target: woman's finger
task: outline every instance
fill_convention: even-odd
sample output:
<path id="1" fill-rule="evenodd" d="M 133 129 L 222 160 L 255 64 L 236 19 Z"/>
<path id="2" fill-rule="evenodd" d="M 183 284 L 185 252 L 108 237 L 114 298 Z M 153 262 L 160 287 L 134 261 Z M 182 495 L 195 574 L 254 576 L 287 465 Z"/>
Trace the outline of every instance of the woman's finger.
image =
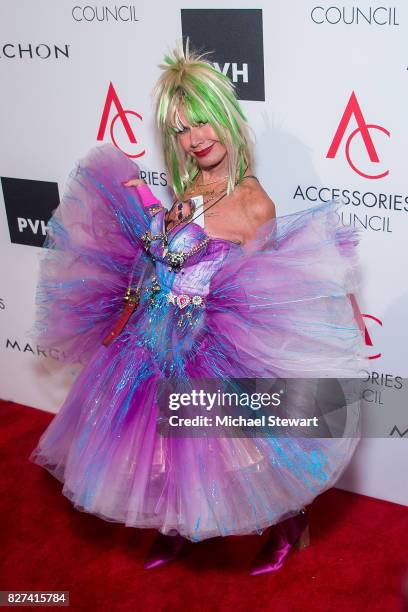
<path id="1" fill-rule="evenodd" d="M 132 186 L 136 186 L 145 184 L 144 180 L 142 179 L 132 179 L 122 183 L 123 185 L 128 187 Z"/>

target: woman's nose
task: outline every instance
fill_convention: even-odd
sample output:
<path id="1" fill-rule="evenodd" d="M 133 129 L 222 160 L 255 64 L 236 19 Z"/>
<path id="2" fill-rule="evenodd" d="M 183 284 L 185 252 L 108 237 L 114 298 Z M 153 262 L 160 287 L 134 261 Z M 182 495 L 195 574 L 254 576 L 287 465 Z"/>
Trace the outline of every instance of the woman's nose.
<path id="1" fill-rule="evenodd" d="M 202 132 L 202 128 L 199 126 L 192 126 L 190 130 L 191 145 L 194 149 L 195 148 L 200 145 L 203 141 L 204 140 Z"/>

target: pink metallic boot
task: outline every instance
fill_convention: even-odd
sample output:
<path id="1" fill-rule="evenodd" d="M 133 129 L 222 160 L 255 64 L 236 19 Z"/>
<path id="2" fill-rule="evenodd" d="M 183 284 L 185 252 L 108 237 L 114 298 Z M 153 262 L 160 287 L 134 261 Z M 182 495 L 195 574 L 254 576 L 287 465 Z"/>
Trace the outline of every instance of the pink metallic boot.
<path id="1" fill-rule="evenodd" d="M 143 564 L 145 569 L 152 569 L 166 564 L 179 557 L 182 550 L 185 546 L 188 540 L 179 534 L 174 535 L 165 535 L 159 532 L 156 537 L 151 548 L 148 553 Z"/>
<path id="2" fill-rule="evenodd" d="M 272 526 L 269 538 L 258 552 L 251 566 L 250 575 L 257 575 L 269 572 L 274 572 L 280 569 L 283 565 L 290 551 L 295 547 L 299 549 L 307 547 L 310 543 L 309 532 L 309 523 L 307 510 L 303 509 L 298 515 L 289 518 L 277 524 Z"/>

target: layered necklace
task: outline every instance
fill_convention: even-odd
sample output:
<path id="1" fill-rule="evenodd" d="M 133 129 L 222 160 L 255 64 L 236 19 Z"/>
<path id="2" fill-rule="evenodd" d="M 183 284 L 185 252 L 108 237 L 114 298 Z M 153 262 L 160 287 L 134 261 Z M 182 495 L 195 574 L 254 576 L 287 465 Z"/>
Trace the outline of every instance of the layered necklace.
<path id="1" fill-rule="evenodd" d="M 196 183 L 189 187 L 184 194 L 183 200 L 177 201 L 177 222 L 173 223 L 171 229 L 173 229 L 182 223 L 192 222 L 227 195 L 228 179 L 228 175 L 215 180 L 204 183 Z M 203 199 L 203 210 L 195 216 L 196 206 L 193 197 L 201 196 Z M 186 215 L 183 214 L 183 210 L 186 203 L 189 203 L 189 213 Z M 165 224 L 165 233 L 166 239 L 168 231 L 166 221 Z M 173 207 L 176 203 L 174 201 Z"/>
<path id="2" fill-rule="evenodd" d="M 203 240 L 186 252 L 173 252 L 169 251 L 169 245 L 172 239 L 169 240 L 168 233 L 184 222 L 186 224 L 194 222 L 201 215 L 205 213 L 214 206 L 227 195 L 229 177 L 225 176 L 210 182 L 205 183 L 196 183 L 187 189 L 182 200 L 178 202 L 176 200 L 170 210 L 165 213 L 163 232 L 161 235 L 163 250 L 163 254 L 169 265 L 169 270 L 176 272 L 182 271 L 184 263 L 190 256 L 194 255 L 200 250 L 206 246 L 210 239 L 209 236 L 205 236 Z M 167 216 L 177 203 L 177 221 L 169 229 L 166 222 Z M 193 198 L 199 196 L 203 196 L 203 206 L 201 211 L 196 214 L 196 205 Z M 183 208 L 186 203 L 189 203 L 190 209 L 188 215 L 183 215 Z M 235 181 L 234 188 L 239 182 L 239 178 Z"/>

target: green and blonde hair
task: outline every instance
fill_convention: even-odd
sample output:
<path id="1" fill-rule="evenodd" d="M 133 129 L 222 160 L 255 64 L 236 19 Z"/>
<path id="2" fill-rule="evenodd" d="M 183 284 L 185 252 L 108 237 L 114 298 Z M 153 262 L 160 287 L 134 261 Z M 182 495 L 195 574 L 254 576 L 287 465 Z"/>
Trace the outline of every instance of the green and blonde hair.
<path id="1" fill-rule="evenodd" d="M 247 120 L 238 102 L 233 84 L 228 77 L 213 67 L 211 63 L 203 59 L 205 54 L 199 55 L 189 50 L 188 38 L 184 50 L 181 44 L 171 54 L 166 56 L 162 65 L 163 72 L 158 81 L 154 91 L 156 102 L 156 118 L 162 137 L 163 151 L 171 185 L 175 194 L 181 198 L 200 170 L 195 158 L 185 153 L 178 141 L 177 134 L 182 128 L 179 112 L 181 105 L 187 120 L 192 126 L 208 122 L 212 126 L 221 142 L 226 147 L 228 159 L 228 194 L 232 191 L 237 183 L 244 175 L 246 168 L 251 165 L 251 150 Z"/>

